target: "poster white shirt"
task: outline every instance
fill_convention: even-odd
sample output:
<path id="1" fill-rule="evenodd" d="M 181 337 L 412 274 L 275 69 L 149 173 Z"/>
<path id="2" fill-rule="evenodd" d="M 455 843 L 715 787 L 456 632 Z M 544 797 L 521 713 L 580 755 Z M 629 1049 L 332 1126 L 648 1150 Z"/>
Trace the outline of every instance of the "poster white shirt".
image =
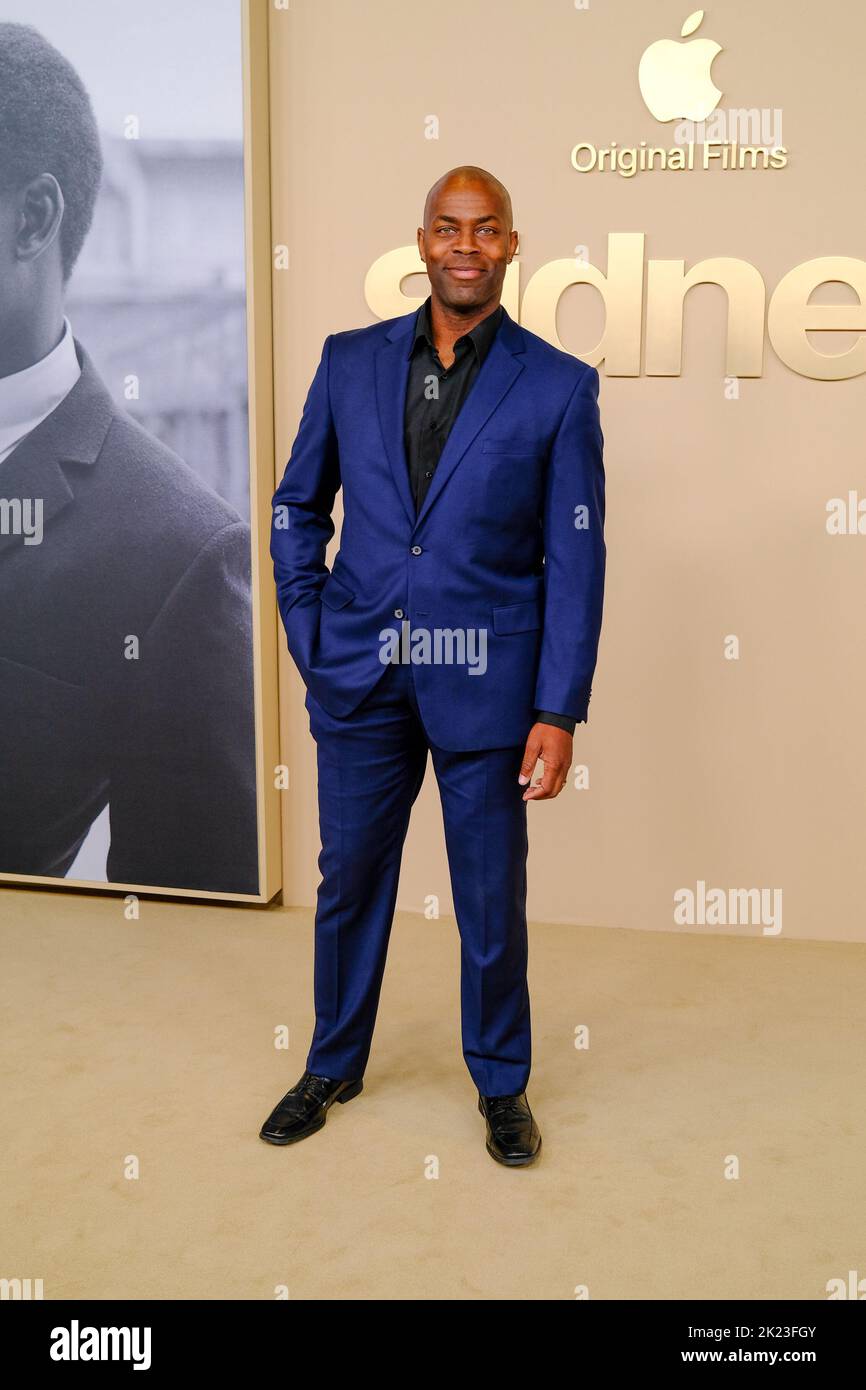
<path id="1" fill-rule="evenodd" d="M 71 326 L 68 317 L 64 316 L 63 322 L 64 332 L 57 346 L 42 359 L 21 371 L 0 379 L 0 465 L 29 433 L 56 408 L 72 388 L 80 375 L 80 367 L 75 350 Z"/>

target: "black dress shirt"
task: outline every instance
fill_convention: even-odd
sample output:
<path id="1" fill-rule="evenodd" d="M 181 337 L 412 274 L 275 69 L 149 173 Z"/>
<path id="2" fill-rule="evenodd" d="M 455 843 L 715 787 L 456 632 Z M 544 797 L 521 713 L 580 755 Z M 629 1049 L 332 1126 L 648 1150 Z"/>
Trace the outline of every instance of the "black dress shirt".
<path id="1" fill-rule="evenodd" d="M 431 300 L 429 296 L 418 311 L 409 354 L 411 358 L 407 390 L 404 427 L 410 486 L 417 513 L 422 505 L 452 427 L 500 327 L 504 311 L 500 304 L 468 333 L 457 339 L 454 345 L 454 362 L 444 369 L 435 346 L 430 310 Z M 537 722 L 549 723 L 573 733 L 575 722 L 573 718 L 550 711 L 536 711 Z"/>

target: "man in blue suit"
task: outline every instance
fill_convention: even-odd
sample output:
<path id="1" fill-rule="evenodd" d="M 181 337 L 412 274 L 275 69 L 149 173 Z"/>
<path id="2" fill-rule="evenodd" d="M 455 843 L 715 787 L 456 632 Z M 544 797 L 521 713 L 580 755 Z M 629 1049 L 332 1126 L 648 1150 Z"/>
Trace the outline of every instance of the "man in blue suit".
<path id="1" fill-rule="evenodd" d="M 274 1109 L 259 1134 L 270 1143 L 292 1144 L 321 1128 L 333 1101 L 345 1102 L 362 1091 L 384 970 L 405 835 L 430 752 L 440 792 L 453 894 L 461 941 L 462 1049 L 486 1123 L 486 1149 L 496 1161 L 518 1167 L 536 1160 L 542 1140 L 525 1095 L 531 1052 L 526 913 L 527 801 L 556 798 L 569 775 L 574 723 L 586 720 L 601 628 L 605 564 L 603 439 L 598 411 L 598 371 L 517 325 L 500 303 L 504 275 L 518 247 L 508 192 L 496 178 L 473 165 L 445 174 L 429 192 L 417 241 L 432 291 L 421 309 L 363 329 L 328 335 L 282 481 L 274 495 L 271 552 L 287 645 L 307 687 L 306 706 L 317 747 L 321 856 L 315 935 L 315 1028 L 304 1074 Z M 341 486 L 345 516 L 331 573 L 323 560 L 335 528 L 330 513 Z M 530 783 L 539 759 L 545 774 Z"/>

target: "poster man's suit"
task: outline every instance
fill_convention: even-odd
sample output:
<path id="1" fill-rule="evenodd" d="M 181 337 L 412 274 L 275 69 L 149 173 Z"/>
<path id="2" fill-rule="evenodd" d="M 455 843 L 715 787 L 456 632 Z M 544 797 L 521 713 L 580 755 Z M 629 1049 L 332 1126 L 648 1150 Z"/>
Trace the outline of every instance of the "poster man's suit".
<path id="1" fill-rule="evenodd" d="M 322 847 L 316 920 L 315 1031 L 306 1065 L 311 1073 L 344 1080 L 363 1076 L 371 1044 L 409 814 L 431 752 L 441 796 L 453 895 L 461 939 L 462 1052 L 481 1095 L 522 1093 L 530 1071 L 530 1016 L 526 972 L 526 804 L 518 777 L 527 735 L 540 708 L 585 721 L 599 643 L 605 567 L 603 438 L 598 411 L 598 371 L 519 326 L 507 313 L 454 424 L 418 514 L 411 495 L 404 438 L 404 410 L 416 311 L 370 327 L 327 336 L 283 479 L 274 495 L 271 546 L 279 605 L 291 654 L 307 687 L 306 705 L 317 746 Z M 382 663 L 389 632 L 408 637 L 399 652 L 411 655 L 417 630 L 474 633 L 475 654 L 485 645 L 485 670 L 464 661 Z M 324 564 L 336 492 L 342 487 L 344 519 L 332 572 Z"/>
<path id="2" fill-rule="evenodd" d="M 250 537 L 248 524 L 177 456 L 117 406 L 82 343 L 73 339 L 81 371 L 73 388 L 0 464 L 0 499 L 38 499 L 46 529 L 40 543 L 31 545 L 13 529 L 0 530 L 0 872 L 65 877 L 95 818 L 108 804 L 111 828 L 107 881 L 253 894 L 258 891 L 253 674 L 250 605 Z M 131 634 L 140 637 L 138 660 L 125 659 Z"/>

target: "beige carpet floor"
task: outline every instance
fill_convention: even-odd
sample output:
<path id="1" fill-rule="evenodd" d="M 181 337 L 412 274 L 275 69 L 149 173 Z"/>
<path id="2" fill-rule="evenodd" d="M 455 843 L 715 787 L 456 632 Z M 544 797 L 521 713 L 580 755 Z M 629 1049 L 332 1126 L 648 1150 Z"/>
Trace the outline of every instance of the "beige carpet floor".
<path id="1" fill-rule="evenodd" d="M 140 921 L 125 921 L 121 900 L 99 895 L 5 888 L 0 893 L 2 1033 L 0 1277 L 42 1279 L 45 1298 L 272 1299 L 282 1287 L 292 1299 L 512 1300 L 609 1299 L 825 1299 L 828 1280 L 866 1274 L 866 947 L 778 939 L 533 926 L 529 949 L 535 1049 L 528 1095 L 544 1135 L 541 1160 L 526 1171 L 502 1168 L 485 1154 L 483 1122 L 459 1046 L 459 943 L 454 922 L 400 914 L 395 923 L 376 1036 L 362 1096 L 331 1111 L 325 1129 L 299 1145 L 276 1149 L 257 1138 L 262 1120 L 302 1071 L 311 1032 L 312 912 L 142 900 Z M 276 1029 L 289 1028 L 289 1050 L 275 1049 Z M 575 1029 L 588 1028 L 589 1048 L 575 1048 Z"/>

